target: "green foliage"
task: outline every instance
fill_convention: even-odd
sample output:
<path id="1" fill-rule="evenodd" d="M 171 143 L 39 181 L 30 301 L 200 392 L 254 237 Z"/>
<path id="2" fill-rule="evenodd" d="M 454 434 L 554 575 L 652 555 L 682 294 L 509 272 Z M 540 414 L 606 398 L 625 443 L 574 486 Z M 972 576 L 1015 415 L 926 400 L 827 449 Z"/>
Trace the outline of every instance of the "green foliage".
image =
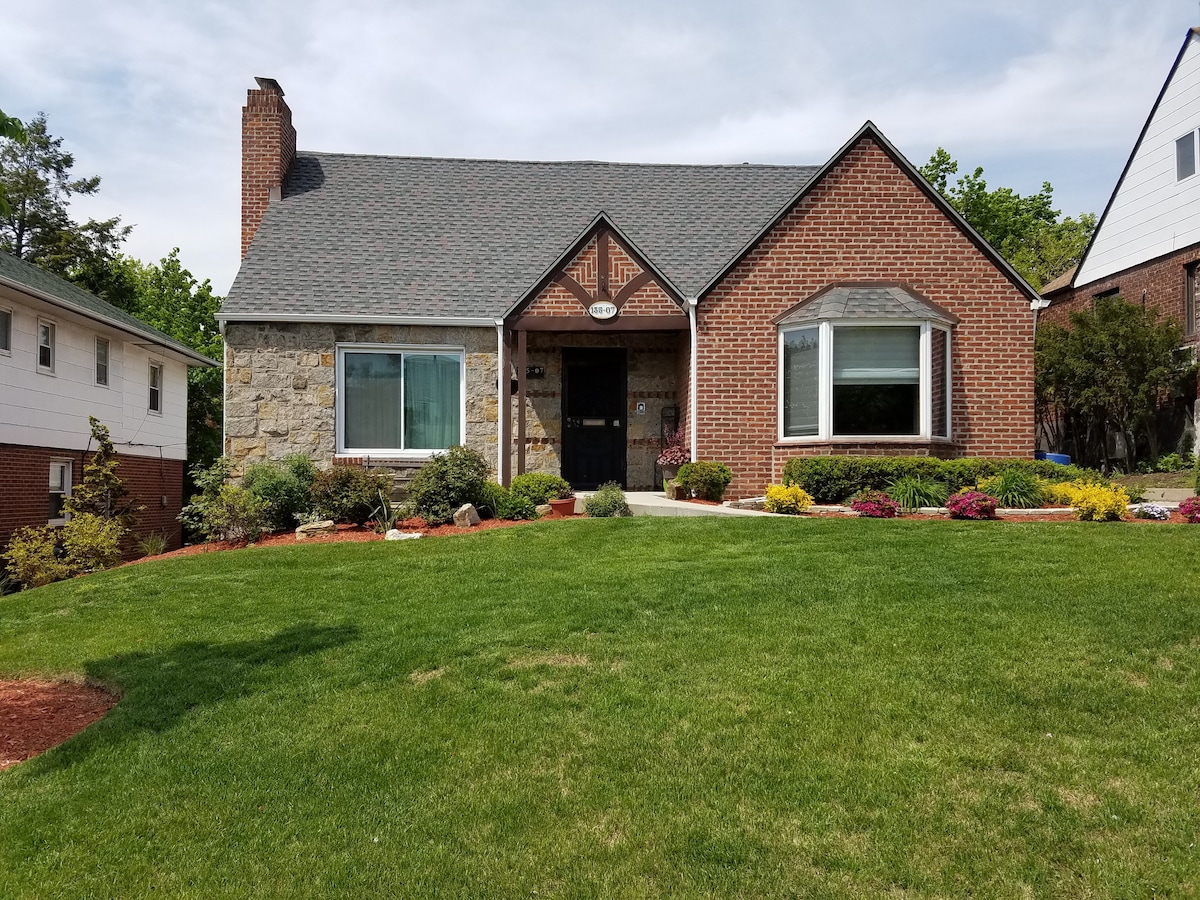
<path id="1" fill-rule="evenodd" d="M 85 466 L 82 481 L 64 502 L 64 509 L 71 515 L 89 513 L 108 518 L 118 519 L 127 527 L 133 520 L 134 514 L 143 508 L 135 506 L 127 497 L 128 493 L 121 478 L 117 475 L 118 459 L 108 428 L 93 416 L 89 416 L 91 439 L 97 446 L 96 452 Z"/>
<path id="2" fill-rule="evenodd" d="M 157 532 L 152 532 L 139 540 L 137 545 L 140 553 L 145 557 L 150 557 L 159 555 L 165 552 L 168 545 L 168 539 L 165 534 Z"/>
<path id="3" fill-rule="evenodd" d="M 1156 312 L 1114 297 L 1100 297 L 1092 309 L 1071 313 L 1069 329 L 1050 322 L 1039 326 L 1035 342 L 1035 409 L 1039 425 L 1056 447 L 1070 447 L 1071 457 L 1098 468 L 1108 462 L 1108 434 L 1114 430 L 1124 435 L 1127 452 L 1122 468 L 1136 472 L 1139 441 L 1151 459 L 1158 457 L 1156 420 L 1159 410 L 1175 398 L 1185 395 L 1189 379 L 1194 377 L 1194 363 L 1175 352 L 1182 340 L 1181 328 L 1172 322 L 1158 322 Z"/>
<path id="4" fill-rule="evenodd" d="M 191 501 L 180 513 L 179 518 L 191 534 L 207 540 L 227 540 L 241 543 L 255 541 L 269 526 L 269 506 L 267 501 L 243 488 L 225 483 L 229 473 L 229 461 L 222 457 L 206 467 L 193 467 L 192 480 L 200 489 L 200 493 L 192 496 Z"/>
<path id="5" fill-rule="evenodd" d="M 720 502 L 733 476 L 729 467 L 719 462 L 702 460 L 681 465 L 675 479 L 691 497 Z"/>
<path id="6" fill-rule="evenodd" d="M 771 513 L 794 515 L 802 513 L 813 505 L 813 499 L 802 487 L 794 485 L 769 485 L 766 490 L 764 508 Z"/>
<path id="7" fill-rule="evenodd" d="M 27 589 L 39 587 L 70 577 L 73 573 L 70 563 L 62 556 L 57 528 L 47 526 L 28 526 L 15 530 L 5 550 L 8 572 Z"/>
<path id="8" fill-rule="evenodd" d="M 981 482 L 980 489 L 995 498 L 1001 507 L 1012 509 L 1018 508 L 1023 509 L 1035 508 L 1041 505 L 1043 496 L 1043 487 L 1037 476 L 1028 470 L 1011 467 L 1005 469 L 998 475 Z"/>
<path id="9" fill-rule="evenodd" d="M 1200 446 L 1197 451 L 1194 467 L 1194 490 L 1196 494 L 1200 495 Z"/>
<path id="10" fill-rule="evenodd" d="M 445 452 L 437 454 L 416 473 L 409 486 L 408 501 L 414 513 L 431 526 L 452 521 L 455 511 L 467 502 L 479 507 L 484 504 L 484 488 L 489 470 L 486 460 L 476 450 L 457 444 Z"/>
<path id="11" fill-rule="evenodd" d="M 374 530 L 378 533 L 386 534 L 386 532 L 395 528 L 397 523 L 404 518 L 404 506 L 400 504 L 393 504 L 387 492 L 381 489 L 378 493 L 378 504 L 372 513 L 372 520 L 374 524 Z"/>
<path id="12" fill-rule="evenodd" d="M 977 485 L 981 479 L 993 476 L 1007 469 L 1020 469 L 1054 482 L 1073 480 L 1107 483 L 1099 473 L 1076 466 L 1065 466 L 1045 460 L 1034 460 L 973 457 L 944 460 L 933 457 L 872 457 L 827 456 L 821 457 L 792 458 L 784 464 L 783 484 L 797 484 L 806 489 L 818 503 L 838 503 L 864 489 L 885 490 L 897 479 L 910 476 L 943 483 L 950 493 Z"/>
<path id="13" fill-rule="evenodd" d="M 558 476 L 544 473 L 533 472 L 517 475 L 512 479 L 510 489 L 512 493 L 528 500 L 535 506 L 545 504 L 551 499 L 565 499 L 573 495 L 570 484 L 564 479 Z"/>
<path id="14" fill-rule="evenodd" d="M 1123 488 L 1114 486 L 1103 486 L 1091 484 L 1078 486 L 1074 493 L 1072 505 L 1075 509 L 1077 518 L 1084 521 L 1113 521 L 1122 519 L 1127 513 L 1130 499 Z"/>
<path id="15" fill-rule="evenodd" d="M 1087 212 L 1076 219 L 1068 217 L 1059 220 L 1060 212 L 1053 208 L 1053 187 L 1044 181 L 1040 192 L 1023 197 L 1009 187 L 989 190 L 981 166 L 951 183 L 950 176 L 958 174 L 958 163 L 940 146 L 920 171 L 938 192 L 1037 290 L 1078 263 L 1096 226 L 1096 215 Z"/>
<path id="16" fill-rule="evenodd" d="M 271 530 L 280 531 L 295 528 L 299 516 L 309 511 L 312 505 L 311 489 L 318 470 L 306 454 L 291 454 L 285 458 L 281 464 L 269 462 L 256 463 L 247 468 L 243 480 L 243 485 L 248 491 L 264 500 L 268 506 L 268 525 Z"/>
<path id="17" fill-rule="evenodd" d="M 536 505 L 526 493 L 518 493 L 516 489 L 517 479 L 514 479 L 514 489 L 508 489 L 495 482 L 486 482 L 483 491 L 483 507 L 480 507 L 480 512 L 499 519 L 512 520 L 531 520 L 537 518 Z"/>
<path id="18" fill-rule="evenodd" d="M 632 515 L 623 490 L 615 481 L 603 485 L 584 502 L 584 511 L 587 516 L 593 518 L 620 517 L 627 517 Z"/>
<path id="19" fill-rule="evenodd" d="M 127 530 L 119 520 L 90 513 L 79 513 L 73 515 L 59 531 L 66 558 L 74 570 L 73 574 L 102 570 L 118 563 L 121 558 L 120 544 Z"/>
<path id="20" fill-rule="evenodd" d="M 943 507 L 949 495 L 949 491 L 944 483 L 918 475 L 905 475 L 892 480 L 887 489 L 887 494 L 905 511 L 913 511 L 925 507 Z"/>
<path id="21" fill-rule="evenodd" d="M 364 525 L 371 520 L 378 506 L 378 496 L 381 491 L 391 492 L 392 476 L 388 474 L 376 474 L 361 465 L 336 465 L 316 473 L 311 485 L 311 503 L 323 517 L 338 523 L 350 523 Z"/>
<path id="22" fill-rule="evenodd" d="M 78 575 L 111 567 L 121 560 L 120 544 L 128 529 L 119 520 L 85 512 L 74 514 L 62 527 L 32 526 L 19 529 L 14 533 L 5 549 L 9 574 L 27 588 L 37 587 Z"/>

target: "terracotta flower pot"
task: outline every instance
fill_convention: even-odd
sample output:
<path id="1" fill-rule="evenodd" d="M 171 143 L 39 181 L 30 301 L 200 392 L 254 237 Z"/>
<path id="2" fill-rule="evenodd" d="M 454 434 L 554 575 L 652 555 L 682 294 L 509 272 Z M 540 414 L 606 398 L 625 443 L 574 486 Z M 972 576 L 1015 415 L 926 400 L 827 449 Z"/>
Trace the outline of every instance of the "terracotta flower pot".
<path id="1" fill-rule="evenodd" d="M 548 501 L 552 509 L 551 518 L 564 518 L 574 514 L 576 501 L 576 497 L 561 499 L 551 499 Z"/>

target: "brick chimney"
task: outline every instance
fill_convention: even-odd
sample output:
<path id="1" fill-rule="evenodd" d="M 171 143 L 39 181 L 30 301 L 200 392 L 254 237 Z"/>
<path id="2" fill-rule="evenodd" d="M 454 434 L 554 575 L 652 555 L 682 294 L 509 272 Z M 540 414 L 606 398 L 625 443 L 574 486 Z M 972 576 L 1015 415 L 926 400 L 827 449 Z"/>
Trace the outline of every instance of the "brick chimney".
<path id="1" fill-rule="evenodd" d="M 248 90 L 246 106 L 242 109 L 242 208 L 241 253 L 244 258 L 270 201 L 279 199 L 296 151 L 296 132 L 291 119 L 291 111 L 284 99 L 284 91 L 274 79 L 257 77 L 258 89 Z"/>

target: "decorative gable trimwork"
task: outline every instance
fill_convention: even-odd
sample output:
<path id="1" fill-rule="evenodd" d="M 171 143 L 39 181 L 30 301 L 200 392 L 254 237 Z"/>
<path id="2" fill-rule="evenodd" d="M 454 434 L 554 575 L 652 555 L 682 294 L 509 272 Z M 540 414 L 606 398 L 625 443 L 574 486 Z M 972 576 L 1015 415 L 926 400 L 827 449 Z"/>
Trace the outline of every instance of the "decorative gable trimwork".
<path id="1" fill-rule="evenodd" d="M 573 330 L 680 330 L 687 327 L 687 317 L 682 301 L 666 286 L 649 265 L 610 228 L 602 223 L 573 256 L 550 274 L 528 302 L 515 310 L 509 321 L 515 330 Z"/>

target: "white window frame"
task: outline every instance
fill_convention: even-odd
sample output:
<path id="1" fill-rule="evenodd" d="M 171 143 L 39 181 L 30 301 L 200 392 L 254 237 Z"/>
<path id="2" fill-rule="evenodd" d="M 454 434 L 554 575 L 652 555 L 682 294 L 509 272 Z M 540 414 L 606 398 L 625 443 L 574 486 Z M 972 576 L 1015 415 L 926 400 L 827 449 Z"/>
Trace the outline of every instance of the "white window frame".
<path id="1" fill-rule="evenodd" d="M 110 386 L 111 374 L 111 342 L 107 338 L 96 336 L 94 342 L 94 367 L 95 385 L 106 388 Z M 101 349 L 102 345 L 104 349 L 104 361 L 101 363 Z M 102 364 L 104 368 L 104 379 L 100 379 Z"/>
<path id="2" fill-rule="evenodd" d="M 148 368 L 148 413 L 154 415 L 162 415 L 164 406 L 163 399 L 165 380 L 165 367 L 163 363 L 151 361 Z M 157 369 L 158 375 L 158 385 L 154 385 L 154 373 Z M 157 392 L 158 406 L 154 406 L 155 392 Z"/>
<path id="3" fill-rule="evenodd" d="M 45 374 L 54 374 L 56 361 L 56 322 L 38 317 L 37 324 L 35 358 L 38 371 Z M 43 347 L 48 347 L 50 360 L 49 365 L 43 365 L 41 359 Z M 43 327 L 48 329 L 49 344 L 42 344 L 42 331 Z"/>
<path id="4" fill-rule="evenodd" d="M 1197 152 L 1196 129 L 1192 129 L 1189 133 L 1180 136 L 1174 141 L 1175 152 L 1174 156 L 1176 168 L 1176 182 L 1178 183 L 1193 177 L 1200 171 L 1200 157 Z M 1185 175 L 1180 173 L 1179 146 L 1185 141 L 1190 142 L 1192 172 Z"/>
<path id="5" fill-rule="evenodd" d="M 433 345 L 377 343 L 340 343 L 335 345 L 336 356 L 335 427 L 335 445 L 337 455 L 341 456 L 407 460 L 427 460 L 435 453 L 444 452 L 444 449 L 359 448 L 348 448 L 345 444 L 345 421 L 344 398 L 345 354 L 357 352 L 372 353 L 381 352 L 414 355 L 437 355 L 456 356 L 459 360 L 460 377 L 459 390 L 459 411 L 460 431 L 457 444 L 466 444 L 466 349 L 460 345 Z"/>
<path id="6" fill-rule="evenodd" d="M 849 318 L 791 323 L 779 326 L 777 340 L 777 443 L 800 445 L 816 443 L 902 443 L 925 442 L 951 443 L 953 439 L 953 381 L 951 368 L 953 333 L 949 327 L 930 320 Z M 838 327 L 919 327 L 919 433 L 903 435 L 835 434 L 833 430 L 833 341 Z M 788 436 L 784 434 L 784 353 L 785 335 L 793 331 L 811 329 L 815 324 L 818 328 L 819 342 L 818 408 L 819 412 L 818 431 L 816 435 Z M 946 436 L 934 436 L 932 425 L 932 329 L 943 331 L 946 336 Z"/>
<path id="7" fill-rule="evenodd" d="M 5 338 L 5 346 L 0 346 L 0 356 L 12 356 L 13 311 L 10 307 L 4 306 L 0 306 L 0 313 L 7 314 L 7 329 L 6 333 L 0 331 L 0 336 Z"/>
<path id="8" fill-rule="evenodd" d="M 59 491 L 48 490 L 48 503 L 49 496 L 58 493 L 63 497 L 64 501 L 72 495 L 73 460 L 51 459 L 49 473 L 51 478 L 56 468 L 61 470 L 63 490 Z M 48 518 L 48 525 L 64 525 L 69 518 L 69 514 L 64 511 L 63 516 L 56 518 Z M 48 489 L 53 486 L 48 476 Z"/>

